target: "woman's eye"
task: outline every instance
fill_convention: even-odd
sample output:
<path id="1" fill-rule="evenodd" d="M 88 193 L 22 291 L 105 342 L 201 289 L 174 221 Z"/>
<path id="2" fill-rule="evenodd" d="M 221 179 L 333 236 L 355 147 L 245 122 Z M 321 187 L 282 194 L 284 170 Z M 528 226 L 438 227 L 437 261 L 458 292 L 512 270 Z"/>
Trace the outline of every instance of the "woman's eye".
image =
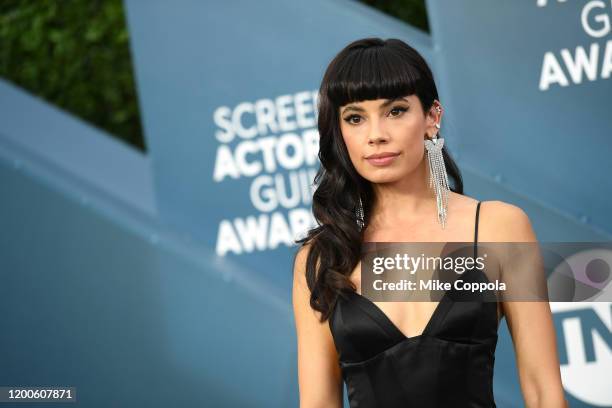
<path id="1" fill-rule="evenodd" d="M 360 116 L 356 115 L 350 115 L 344 119 L 347 123 L 352 124 L 354 125 L 360 123 L 358 122 L 354 122 L 351 120 L 356 119 L 360 119 Z"/>
<path id="2" fill-rule="evenodd" d="M 399 112 L 399 113 L 395 115 L 390 115 L 393 116 L 400 116 L 403 112 L 407 111 L 407 108 L 401 107 L 393 107 L 395 108 L 391 109 L 390 114 L 393 112 Z"/>

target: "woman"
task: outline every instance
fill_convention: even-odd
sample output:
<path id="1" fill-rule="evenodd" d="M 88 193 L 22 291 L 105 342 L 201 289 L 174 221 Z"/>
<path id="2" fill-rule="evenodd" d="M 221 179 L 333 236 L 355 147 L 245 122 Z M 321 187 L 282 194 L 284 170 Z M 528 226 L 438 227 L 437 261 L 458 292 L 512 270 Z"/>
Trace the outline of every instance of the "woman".
<path id="1" fill-rule="evenodd" d="M 301 408 L 342 407 L 343 379 L 346 383 L 351 407 L 495 407 L 492 389 L 493 363 L 499 320 L 505 316 L 514 344 L 523 398 L 527 407 L 566 407 L 560 375 L 554 330 L 548 302 L 482 302 L 482 307 L 469 311 L 444 299 L 440 302 L 372 302 L 361 295 L 360 254 L 364 242 L 473 242 L 537 242 L 528 217 L 519 207 L 499 201 L 481 202 L 465 195 L 459 170 L 450 156 L 438 132 L 443 112 L 431 71 L 419 53 L 404 42 L 394 39 L 367 38 L 351 43 L 333 59 L 326 71 L 320 88 L 318 114 L 321 168 L 314 180 L 318 185 L 313 198 L 313 212 L 319 225 L 297 242 L 302 244 L 294 260 L 293 304 L 298 342 L 298 371 Z M 451 322 L 459 336 L 467 324 L 476 324 L 479 340 L 465 345 L 448 334 Z M 446 330 L 446 338 L 442 339 L 436 334 Z"/>

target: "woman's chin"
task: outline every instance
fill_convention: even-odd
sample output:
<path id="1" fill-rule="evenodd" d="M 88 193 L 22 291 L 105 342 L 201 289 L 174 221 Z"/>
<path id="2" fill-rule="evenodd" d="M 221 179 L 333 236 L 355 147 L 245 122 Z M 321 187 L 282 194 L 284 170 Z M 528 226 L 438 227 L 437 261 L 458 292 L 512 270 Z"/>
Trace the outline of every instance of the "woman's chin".
<path id="1" fill-rule="evenodd" d="M 373 183 L 381 184 L 386 183 L 392 183 L 400 180 L 401 178 L 396 172 L 388 171 L 374 171 L 376 172 L 371 172 L 365 177 L 369 181 Z"/>

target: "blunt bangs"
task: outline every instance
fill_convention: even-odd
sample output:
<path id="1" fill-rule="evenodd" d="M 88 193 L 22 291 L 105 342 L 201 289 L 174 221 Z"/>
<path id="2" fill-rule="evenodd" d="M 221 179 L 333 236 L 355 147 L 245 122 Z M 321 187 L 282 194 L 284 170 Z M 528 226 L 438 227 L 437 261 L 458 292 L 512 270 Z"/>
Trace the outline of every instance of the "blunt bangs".
<path id="1" fill-rule="evenodd" d="M 417 68 L 389 47 L 376 46 L 374 47 L 364 48 L 345 54 L 344 58 L 338 60 L 337 75 L 329 78 L 326 93 L 330 101 L 337 107 L 343 106 L 349 103 L 367 100 L 386 99 L 413 95 L 418 91 L 421 75 Z"/>

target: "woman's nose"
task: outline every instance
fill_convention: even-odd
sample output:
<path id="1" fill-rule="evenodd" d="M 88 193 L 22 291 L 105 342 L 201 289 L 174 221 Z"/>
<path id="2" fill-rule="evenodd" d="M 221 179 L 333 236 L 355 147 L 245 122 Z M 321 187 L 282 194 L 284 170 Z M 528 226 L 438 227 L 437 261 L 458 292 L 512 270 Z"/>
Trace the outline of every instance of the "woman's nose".
<path id="1" fill-rule="evenodd" d="M 375 125 L 371 127 L 370 133 L 368 138 L 368 142 L 369 144 L 378 143 L 385 143 L 388 139 L 388 137 L 383 127 L 379 125 Z"/>

